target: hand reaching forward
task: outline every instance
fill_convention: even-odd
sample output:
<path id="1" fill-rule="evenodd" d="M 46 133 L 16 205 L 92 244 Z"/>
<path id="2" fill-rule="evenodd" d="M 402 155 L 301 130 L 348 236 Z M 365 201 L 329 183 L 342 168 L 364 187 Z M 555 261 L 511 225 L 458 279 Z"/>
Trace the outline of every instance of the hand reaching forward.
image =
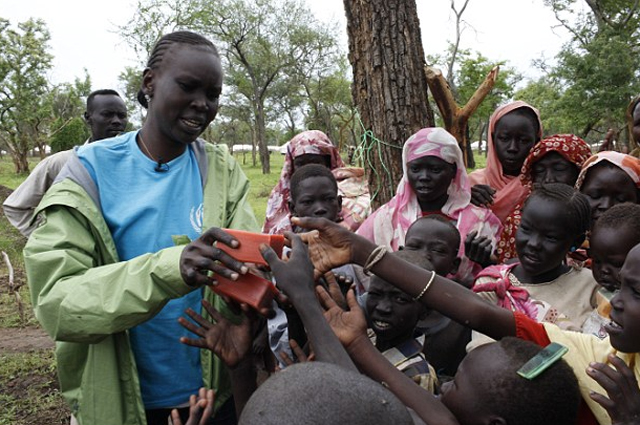
<path id="1" fill-rule="evenodd" d="M 207 390 L 204 388 L 200 388 L 198 396 L 192 394 L 189 401 L 190 406 L 189 413 L 189 417 L 185 425 L 207 425 L 213 413 L 215 392 L 212 390 Z M 177 409 L 173 409 L 171 413 L 171 417 L 173 425 L 182 425 L 182 422 L 179 413 Z"/>
<path id="2" fill-rule="evenodd" d="M 367 338 L 366 332 L 367 326 L 366 320 L 363 312 L 361 308 L 358 304 L 353 289 L 350 289 L 347 294 L 347 299 L 348 311 L 344 310 L 338 305 L 324 288 L 317 286 L 316 292 L 325 311 L 324 315 L 334 332 L 344 347 L 349 351 L 350 346 L 361 338 Z"/>
<path id="3" fill-rule="evenodd" d="M 612 367 L 602 363 L 592 363 L 586 372 L 607 391 L 608 398 L 600 393 L 593 392 L 590 396 L 593 400 L 600 404 L 608 413 L 611 418 L 612 425 L 640 425 L 640 389 L 636 378 L 633 371 L 625 364 L 623 360 L 612 354 L 608 356 Z"/>
<path id="4" fill-rule="evenodd" d="M 354 234 L 347 229 L 335 223 L 323 218 L 299 217 L 293 217 L 291 222 L 295 225 L 307 229 L 317 229 L 306 233 L 299 234 L 304 242 L 306 242 L 309 248 L 309 256 L 313 263 L 315 270 L 314 274 L 316 278 L 336 267 L 353 262 L 353 254 L 352 250 Z"/>
<path id="5" fill-rule="evenodd" d="M 178 319 L 180 324 L 191 332 L 199 336 L 197 339 L 193 338 L 181 337 L 180 342 L 195 347 L 208 349 L 220 358 L 228 367 L 233 368 L 247 355 L 251 348 L 253 339 L 252 334 L 252 321 L 247 315 L 255 314 L 245 305 L 241 305 L 244 314 L 240 323 L 235 324 L 225 318 L 207 301 L 203 299 L 202 303 L 204 307 L 216 323 L 212 323 L 191 309 L 186 309 L 186 314 L 195 321 L 197 325 L 183 317 Z"/>
<path id="6" fill-rule="evenodd" d="M 313 296 L 314 279 L 313 278 L 313 266 L 310 262 L 307 247 L 298 235 L 287 231 L 285 235 L 291 242 L 291 250 L 289 259 L 286 262 L 279 259 L 274 250 L 265 244 L 260 246 L 261 253 L 271 269 L 277 283 L 278 288 L 292 301 L 295 307 L 297 302 L 302 297 Z"/>
<path id="7" fill-rule="evenodd" d="M 219 228 L 211 228 L 206 231 L 197 239 L 185 246 L 180 259 L 180 269 L 181 275 L 185 283 L 191 286 L 198 286 L 216 284 L 215 275 L 210 276 L 210 272 L 221 275 L 232 280 L 236 280 L 240 274 L 246 274 L 249 268 L 241 262 L 236 260 L 213 244 L 216 242 L 220 242 L 234 248 L 238 246 L 239 242 L 233 237 Z"/>

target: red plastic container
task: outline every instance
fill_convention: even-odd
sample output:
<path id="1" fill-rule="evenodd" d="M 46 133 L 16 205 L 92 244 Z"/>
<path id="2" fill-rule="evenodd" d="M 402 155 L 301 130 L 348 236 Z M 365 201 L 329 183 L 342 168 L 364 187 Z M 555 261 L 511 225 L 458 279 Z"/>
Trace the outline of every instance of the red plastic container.
<path id="1" fill-rule="evenodd" d="M 228 233 L 235 237 L 240 242 L 240 246 L 234 249 L 222 243 L 215 245 L 220 249 L 226 252 L 234 258 L 242 262 L 259 264 L 263 265 L 267 265 L 260 252 L 259 247 L 262 243 L 270 245 L 274 250 L 280 259 L 284 245 L 284 236 L 280 235 L 271 235 L 231 229 L 223 229 Z"/>
<path id="2" fill-rule="evenodd" d="M 218 281 L 218 285 L 212 287 L 213 291 L 218 294 L 227 296 L 239 303 L 245 303 L 257 310 L 264 307 L 270 307 L 273 300 L 278 291 L 270 281 L 250 273 L 240 276 L 238 280 L 234 281 L 218 275 L 214 278 Z"/>

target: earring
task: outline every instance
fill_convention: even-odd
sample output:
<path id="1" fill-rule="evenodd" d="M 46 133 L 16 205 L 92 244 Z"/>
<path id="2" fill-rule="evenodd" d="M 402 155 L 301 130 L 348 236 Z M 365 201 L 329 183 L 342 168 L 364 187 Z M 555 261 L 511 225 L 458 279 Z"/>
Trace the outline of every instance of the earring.
<path id="1" fill-rule="evenodd" d="M 144 97 L 145 95 L 145 99 L 148 105 L 150 103 L 152 98 L 151 97 L 149 94 L 145 94 Z"/>
<path id="2" fill-rule="evenodd" d="M 576 251 L 577 250 L 576 246 L 572 246 L 570 249 L 570 253 L 571 251 L 572 253 Z"/>

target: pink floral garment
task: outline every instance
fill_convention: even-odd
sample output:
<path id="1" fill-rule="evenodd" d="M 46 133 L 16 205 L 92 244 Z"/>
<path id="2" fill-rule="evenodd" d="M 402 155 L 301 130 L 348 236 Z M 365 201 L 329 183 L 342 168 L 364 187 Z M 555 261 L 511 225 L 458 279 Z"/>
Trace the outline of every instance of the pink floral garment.
<path id="1" fill-rule="evenodd" d="M 407 163 L 425 156 L 435 156 L 451 164 L 456 164 L 457 172 L 448 189 L 449 198 L 440 212 L 452 220 L 461 234 L 461 242 L 458 255 L 462 260 L 458 273 L 453 277 L 462 282 L 469 282 L 482 268 L 464 256 L 464 241 L 468 233 L 475 230 L 482 236 L 488 236 L 492 241 L 492 245 L 495 249 L 502 226 L 499 220 L 489 209 L 476 207 L 470 203 L 471 195 L 470 186 L 461 151 L 455 138 L 443 128 L 425 128 L 412 135 L 404 144 L 402 157 L 404 174 L 397 188 L 396 194 L 392 199 L 369 216 L 356 232 L 380 245 L 385 245 L 394 251 L 404 244 L 406 231 L 412 223 L 423 215 L 416 196 L 411 187 L 407 178 Z"/>
<path id="2" fill-rule="evenodd" d="M 534 146 L 525 161 L 520 176 L 521 185 L 528 190 L 525 200 L 531 192 L 532 186 L 532 173 L 533 165 L 550 152 L 555 152 L 561 155 L 568 161 L 574 164 L 580 169 L 591 155 L 591 149 L 585 141 L 576 135 L 570 134 L 557 134 L 544 139 Z M 515 236 L 521 221 L 522 208 L 525 201 L 522 201 L 515 206 L 514 209 L 504 222 L 504 228 L 498 244 L 497 251 L 499 262 L 502 263 L 517 257 L 515 246 Z"/>
<path id="3" fill-rule="evenodd" d="M 367 182 L 364 176 L 364 169 L 355 167 L 345 167 L 337 149 L 325 133 L 318 130 L 308 130 L 297 135 L 288 142 L 288 147 L 279 181 L 272 191 L 268 200 L 263 233 L 274 234 L 280 234 L 291 229 L 289 205 L 290 197 L 290 180 L 294 170 L 294 159 L 305 154 L 327 155 L 330 159 L 330 168 L 337 180 L 339 193 L 343 198 L 343 210 L 341 214 L 341 224 L 354 231 L 370 213 L 369 205 L 370 201 Z"/>

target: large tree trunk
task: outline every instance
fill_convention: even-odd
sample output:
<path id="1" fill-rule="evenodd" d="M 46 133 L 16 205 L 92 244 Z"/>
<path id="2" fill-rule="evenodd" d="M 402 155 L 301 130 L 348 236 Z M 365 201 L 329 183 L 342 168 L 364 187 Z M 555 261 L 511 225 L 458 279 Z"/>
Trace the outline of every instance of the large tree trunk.
<path id="1" fill-rule="evenodd" d="M 415 0 L 344 0 L 349 40 L 349 58 L 353 71 L 352 95 L 365 129 L 374 137 L 367 137 L 369 145 L 365 147 L 365 164 L 373 206 L 378 207 L 389 200 L 394 195 L 396 186 L 402 176 L 401 152 L 405 140 L 421 128 L 434 125 L 433 113 L 428 102 L 428 91 L 426 79 L 423 71 L 425 63 Z"/>
<path id="2" fill-rule="evenodd" d="M 262 167 L 262 174 L 270 174 L 270 160 L 269 151 L 267 146 L 266 135 L 266 130 L 265 117 L 264 106 L 260 100 L 257 104 L 256 122 L 256 126 L 257 140 L 259 151 L 259 155 Z"/>

